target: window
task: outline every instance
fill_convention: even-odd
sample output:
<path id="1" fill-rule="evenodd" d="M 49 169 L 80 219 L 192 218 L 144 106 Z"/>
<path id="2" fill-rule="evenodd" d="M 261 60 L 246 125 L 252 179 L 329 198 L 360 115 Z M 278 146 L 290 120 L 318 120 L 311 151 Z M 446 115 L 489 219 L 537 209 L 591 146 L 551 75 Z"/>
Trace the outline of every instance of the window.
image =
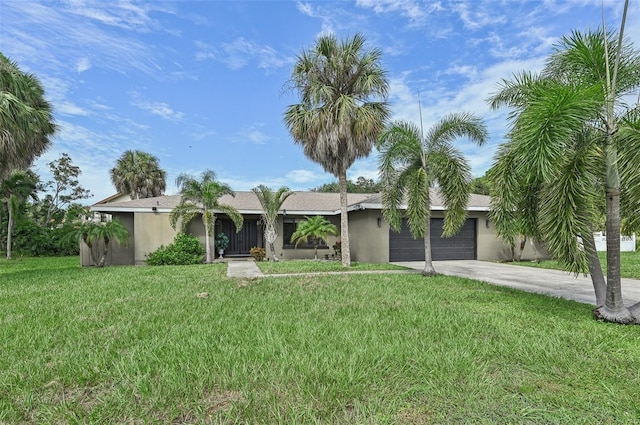
<path id="1" fill-rule="evenodd" d="M 295 243 L 291 242 L 291 237 L 296 230 L 298 223 L 306 220 L 303 218 L 284 218 L 283 229 L 283 248 L 296 248 Z M 313 249 L 313 238 L 309 238 L 306 242 L 300 242 L 297 246 L 297 248 L 302 248 Z M 318 244 L 318 249 L 329 248 L 324 240 L 320 240 Z"/>

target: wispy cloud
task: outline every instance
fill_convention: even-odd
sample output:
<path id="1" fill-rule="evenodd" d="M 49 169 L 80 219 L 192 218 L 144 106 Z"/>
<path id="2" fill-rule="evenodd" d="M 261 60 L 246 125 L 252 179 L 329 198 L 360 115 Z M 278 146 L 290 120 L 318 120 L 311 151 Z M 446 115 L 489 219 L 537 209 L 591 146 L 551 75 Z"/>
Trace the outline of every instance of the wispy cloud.
<path id="1" fill-rule="evenodd" d="M 81 58 L 77 61 L 76 70 L 79 73 L 85 72 L 91 68 L 91 64 L 90 60 L 86 57 L 82 57 L 84 58 Z"/>
<path id="2" fill-rule="evenodd" d="M 133 91 L 132 95 L 133 99 L 132 104 L 137 107 L 152 114 L 156 115 L 168 120 L 175 121 L 181 121 L 184 117 L 184 113 L 177 111 L 173 110 L 167 103 L 161 102 L 154 102 L 143 99 L 139 93 Z"/>
<path id="3" fill-rule="evenodd" d="M 453 9 L 459 16 L 466 28 L 473 29 L 478 29 L 483 27 L 503 24 L 507 21 L 506 16 L 495 11 L 500 9 L 495 7 L 495 1 L 488 4 L 478 4 L 474 2 L 472 8 L 468 3 L 462 2 L 454 5 Z"/>
<path id="4" fill-rule="evenodd" d="M 3 19 L 12 20 L 12 25 L 8 27 L 4 36 L 7 40 L 6 47 L 3 42 L 3 50 L 6 55 L 27 64 L 36 57 L 51 70 L 59 70 L 72 69 L 76 72 L 87 71 L 87 65 L 96 66 L 125 74 L 135 70 L 150 74 L 155 73 L 160 69 L 151 49 L 125 32 L 108 31 L 93 14 L 81 13 L 84 2 L 78 4 L 74 2 L 62 3 L 46 3 L 9 1 L 2 4 Z M 35 40 L 28 31 L 35 27 L 42 36 Z M 109 8 L 114 2 L 93 4 L 100 4 L 104 10 Z"/>
<path id="5" fill-rule="evenodd" d="M 427 5 L 411 0 L 357 0 L 356 5 L 363 8 L 371 8 L 376 14 L 394 13 L 398 13 L 402 16 L 406 17 L 413 24 L 418 24 L 423 23 L 428 16 L 432 13 L 445 10 L 440 1 L 434 2 Z"/>

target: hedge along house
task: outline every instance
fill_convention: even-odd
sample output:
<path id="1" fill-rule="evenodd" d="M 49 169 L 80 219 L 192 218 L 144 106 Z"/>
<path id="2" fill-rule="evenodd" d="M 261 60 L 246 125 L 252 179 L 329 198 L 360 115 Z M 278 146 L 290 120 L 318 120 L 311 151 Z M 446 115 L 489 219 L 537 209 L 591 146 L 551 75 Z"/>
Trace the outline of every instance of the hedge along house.
<path id="1" fill-rule="evenodd" d="M 113 245 L 106 264 L 119 265 L 144 265 L 147 255 L 162 245 L 170 244 L 178 232 L 169 225 L 169 212 L 180 203 L 180 194 L 135 200 L 102 201 L 92 206 L 91 210 L 96 213 L 106 214 L 119 219 L 129 231 L 129 244 L 125 246 Z M 400 233 L 393 232 L 382 216 L 381 196 L 377 194 L 348 193 L 351 255 L 353 261 L 377 263 L 424 260 L 424 248 L 422 239 L 413 239 L 404 221 Z M 442 201 L 437 191 L 431 191 L 432 221 L 431 232 L 433 260 L 477 259 L 482 260 L 507 260 L 512 258 L 511 247 L 499 240 L 487 217 L 490 197 L 481 195 L 471 195 L 468 207 L 468 218 L 458 234 L 449 238 L 441 238 L 444 209 Z M 283 203 L 278 222 L 278 238 L 274 244 L 279 259 L 313 259 L 313 248 L 312 243 L 295 245 L 291 243 L 290 238 L 299 222 L 307 216 L 321 215 L 340 228 L 340 206 L 339 193 L 296 192 Z M 266 248 L 268 259 L 272 256 L 264 239 L 264 231 L 260 219 L 262 209 L 254 192 L 236 192 L 236 197 L 224 196 L 219 201 L 236 208 L 244 217 L 244 226 L 237 233 L 233 223 L 223 214 L 218 214 L 212 239 L 221 232 L 229 237 L 230 243 L 224 254 L 224 258 L 247 257 L 251 248 L 255 246 Z M 333 246 L 341 237 L 329 235 L 328 242 L 320 245 L 319 258 L 330 258 L 335 255 Z M 204 228 L 200 219 L 194 219 L 187 232 L 198 237 L 204 244 Z M 528 244 L 522 259 L 534 258 L 540 254 Z M 83 246 L 82 265 L 87 266 L 91 265 L 90 257 Z"/>

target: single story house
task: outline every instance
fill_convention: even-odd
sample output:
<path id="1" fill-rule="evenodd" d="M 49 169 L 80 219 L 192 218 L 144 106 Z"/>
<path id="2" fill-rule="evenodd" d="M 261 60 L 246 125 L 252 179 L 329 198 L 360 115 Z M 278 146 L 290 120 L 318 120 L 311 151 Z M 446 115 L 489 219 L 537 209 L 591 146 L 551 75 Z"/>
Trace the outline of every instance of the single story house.
<path id="1" fill-rule="evenodd" d="M 121 265 L 143 265 L 148 254 L 156 250 L 159 246 L 171 244 L 177 232 L 169 225 L 169 212 L 180 203 L 180 194 L 132 200 L 127 197 L 111 197 L 92 205 L 91 211 L 119 219 L 129 231 L 129 243 L 125 246 L 112 245 L 106 264 Z M 381 194 L 349 193 L 348 197 L 349 231 L 352 261 L 379 263 L 402 261 L 424 261 L 423 241 L 413 239 L 404 221 L 400 233 L 392 231 L 382 215 Z M 445 208 L 437 191 L 431 190 L 431 227 L 432 255 L 434 260 L 476 259 L 481 260 L 511 260 L 511 248 L 498 238 L 488 218 L 490 197 L 482 195 L 471 194 L 468 206 L 468 218 L 459 233 L 449 239 L 441 236 Z M 278 238 L 275 244 L 276 254 L 283 260 L 313 258 L 313 246 L 301 244 L 297 247 L 291 243 L 290 238 L 297 225 L 306 216 L 322 215 L 340 228 L 340 197 L 338 193 L 302 192 L 293 193 L 283 204 L 278 222 Z M 264 239 L 260 217 L 262 210 L 256 195 L 251 191 L 238 191 L 235 197 L 224 195 L 219 202 L 234 206 L 244 217 L 244 226 L 237 233 L 233 223 L 223 214 L 217 215 L 213 237 L 222 231 L 230 238 L 230 244 L 224 254 L 225 258 L 247 256 L 253 246 L 266 247 L 268 258 L 272 255 Z M 329 236 L 328 243 L 321 246 L 318 256 L 330 258 L 334 253 L 333 246 L 340 236 Z M 204 244 L 204 228 L 200 219 L 190 223 L 188 233 L 198 236 Z M 532 259 L 542 254 L 528 243 L 522 259 Z M 92 265 L 86 247 L 81 255 L 83 266 Z"/>

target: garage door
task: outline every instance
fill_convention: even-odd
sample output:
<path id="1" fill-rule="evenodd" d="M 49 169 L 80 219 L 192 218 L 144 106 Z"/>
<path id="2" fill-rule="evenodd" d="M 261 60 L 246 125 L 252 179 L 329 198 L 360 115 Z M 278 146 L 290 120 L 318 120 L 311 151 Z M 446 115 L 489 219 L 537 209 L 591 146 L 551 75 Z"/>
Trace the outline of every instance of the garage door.
<path id="1" fill-rule="evenodd" d="M 467 219 L 458 234 L 448 238 L 441 237 L 444 219 L 439 218 L 431 218 L 431 247 L 433 260 L 472 260 L 476 259 L 476 219 Z M 390 230 L 389 235 L 389 257 L 391 262 L 400 261 L 424 261 L 424 246 L 423 239 L 414 240 L 410 232 L 406 220 L 403 220 L 401 232 L 397 233 Z"/>

